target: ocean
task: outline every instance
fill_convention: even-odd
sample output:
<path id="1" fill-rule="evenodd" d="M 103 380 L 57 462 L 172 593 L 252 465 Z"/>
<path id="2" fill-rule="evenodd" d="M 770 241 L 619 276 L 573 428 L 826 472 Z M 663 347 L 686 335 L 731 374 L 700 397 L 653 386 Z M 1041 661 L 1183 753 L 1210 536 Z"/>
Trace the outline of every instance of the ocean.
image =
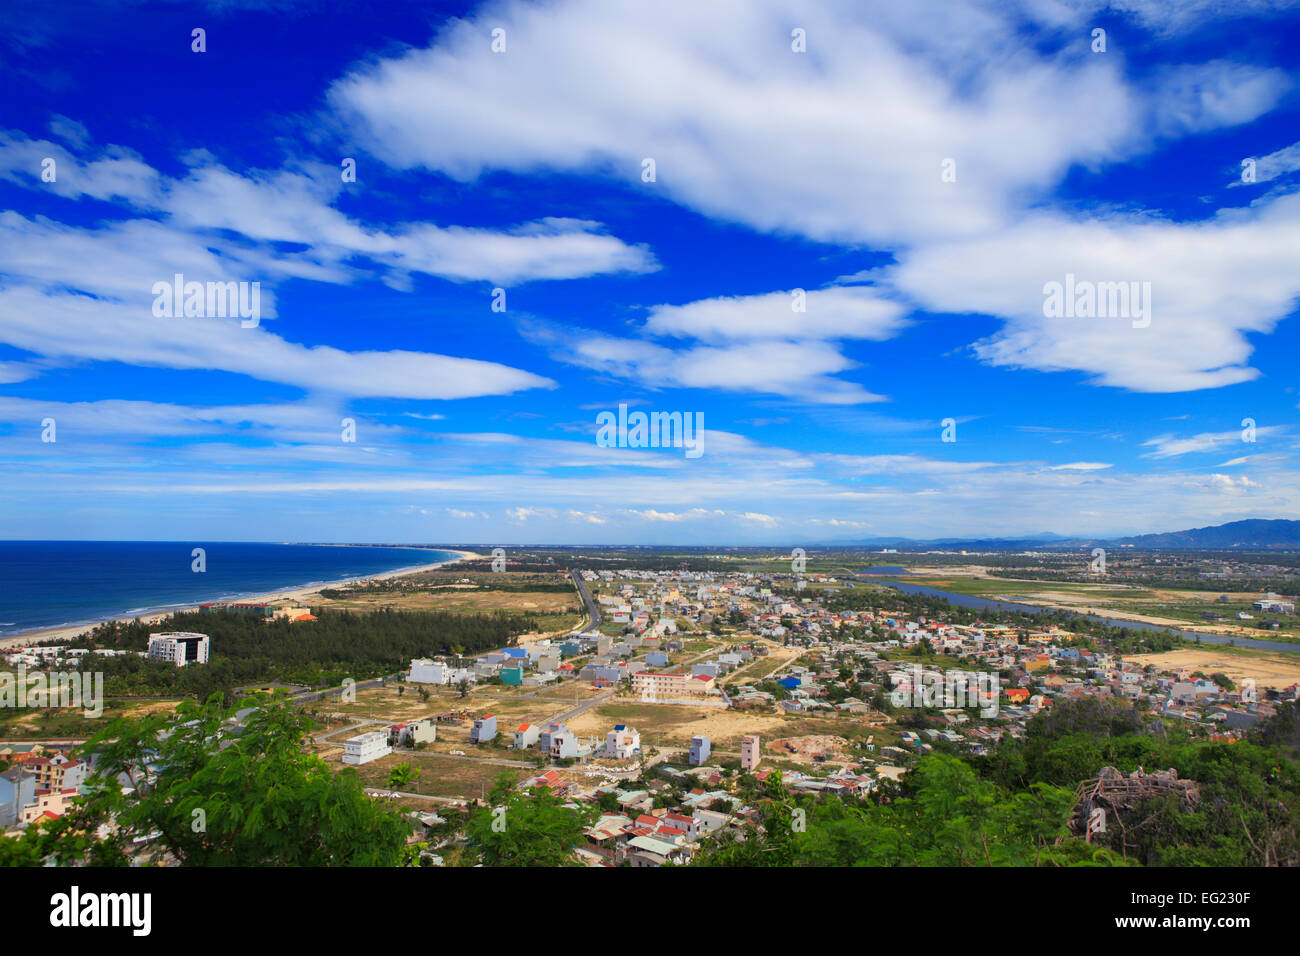
<path id="1" fill-rule="evenodd" d="M 16 636 L 33 629 L 84 624 L 195 605 L 202 602 L 237 599 L 455 559 L 453 552 L 423 548 L 374 547 L 252 543 L 64 541 L 0 541 L 0 638 Z M 194 547 L 205 548 L 205 572 L 192 570 Z"/>

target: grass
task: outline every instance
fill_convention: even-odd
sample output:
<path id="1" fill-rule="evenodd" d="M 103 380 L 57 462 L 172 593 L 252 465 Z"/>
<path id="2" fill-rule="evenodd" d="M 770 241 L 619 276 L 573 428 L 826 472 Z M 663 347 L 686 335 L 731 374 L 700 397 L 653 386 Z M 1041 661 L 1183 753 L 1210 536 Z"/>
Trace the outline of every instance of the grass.
<path id="1" fill-rule="evenodd" d="M 178 701 L 151 701 L 144 703 L 116 700 L 104 701 L 102 716 L 88 717 L 82 708 L 26 709 L 0 709 L 0 738 L 11 740 L 35 740 L 91 737 L 113 719 L 124 717 L 139 717 L 159 709 L 173 709 Z"/>
<path id="2" fill-rule="evenodd" d="M 444 797 L 459 797 L 479 800 L 486 791 L 490 790 L 499 776 L 505 773 L 514 783 L 538 771 L 490 764 L 475 760 L 450 758 L 429 752 L 402 752 L 391 755 L 355 768 L 366 787 L 388 789 L 388 776 L 394 767 L 402 763 L 409 763 L 421 773 L 414 783 L 404 789 L 408 792 Z M 335 762 L 337 770 L 346 766 L 339 762 Z"/>

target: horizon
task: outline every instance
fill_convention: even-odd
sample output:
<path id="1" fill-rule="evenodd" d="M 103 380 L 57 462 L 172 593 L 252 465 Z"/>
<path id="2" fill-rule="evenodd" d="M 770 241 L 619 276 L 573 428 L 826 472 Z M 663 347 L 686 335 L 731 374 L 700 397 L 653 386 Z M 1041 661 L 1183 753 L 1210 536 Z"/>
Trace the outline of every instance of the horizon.
<path id="1" fill-rule="evenodd" d="M 792 543 L 775 540 L 769 542 L 749 543 L 718 541 L 701 544 L 677 541 L 652 544 L 627 541 L 606 542 L 584 541 L 546 541 L 500 540 L 484 541 L 346 540 L 227 539 L 206 536 L 204 542 L 230 544 L 275 544 L 294 545 L 404 547 L 435 549 L 514 547 L 575 548 L 591 547 L 598 548 L 746 548 L 751 549 L 788 547 Z M 804 547 L 839 548 L 860 548 L 875 544 L 908 541 L 917 545 L 987 541 L 1023 541 L 1035 543 L 1111 540 L 1142 536 L 1131 534 L 1082 536 L 1048 531 L 1014 537 L 978 535 L 925 539 L 886 535 L 854 541 L 812 540 L 799 543 Z M 0 538 L 1 543 L 49 542 L 78 543 L 172 543 L 190 545 L 193 540 L 172 538 Z M 1153 534 L 1173 534 L 1217 529 L 1222 524 L 1195 528 L 1171 529 Z M 1236 521 L 1271 522 L 1297 520 L 1281 518 L 1243 518 Z M 1203 550 L 1232 550 L 1208 548 Z"/>
<path id="2" fill-rule="evenodd" d="M 1215 525 L 1263 514 L 1300 517 L 1297 404 L 1300 195 L 1300 11 L 1257 4 L 1231 11 L 1097 3 L 795 9 L 781 2 L 646 11 L 581 3 L 452 3 L 319 17 L 243 4 L 125 9 L 90 0 L 72 27 L 54 10 L 0 12 L 0 46 L 12 66 L 0 139 L 0 531 L 8 540 L 298 540 L 325 526 L 336 540 L 460 539 L 666 546 L 1035 537 L 1112 538 Z M 222 315 L 186 315 L 187 283 L 199 283 L 201 314 L 222 282 L 240 284 Z M 950 36 L 923 27 L 940 16 L 961 26 Z"/>

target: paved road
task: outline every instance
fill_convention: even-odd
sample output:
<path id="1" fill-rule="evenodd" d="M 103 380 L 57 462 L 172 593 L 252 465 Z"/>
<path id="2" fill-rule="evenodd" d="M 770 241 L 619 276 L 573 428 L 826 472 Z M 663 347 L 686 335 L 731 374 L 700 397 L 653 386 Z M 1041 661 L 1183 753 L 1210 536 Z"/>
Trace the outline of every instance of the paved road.
<path id="1" fill-rule="evenodd" d="M 598 631 L 602 618 L 598 606 L 592 598 L 579 570 L 572 570 L 571 576 L 578 591 L 586 606 L 589 623 L 582 633 L 593 633 Z"/>

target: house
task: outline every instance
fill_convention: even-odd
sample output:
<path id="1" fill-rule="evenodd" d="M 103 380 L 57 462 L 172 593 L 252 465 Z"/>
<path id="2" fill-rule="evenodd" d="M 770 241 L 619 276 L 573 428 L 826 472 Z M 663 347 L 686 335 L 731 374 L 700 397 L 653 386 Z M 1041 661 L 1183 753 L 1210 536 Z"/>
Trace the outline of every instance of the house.
<path id="1" fill-rule="evenodd" d="M 549 753 L 553 759 L 571 759 L 578 756 L 580 751 L 579 743 L 576 735 L 566 729 L 562 729 L 549 734 Z"/>
<path id="2" fill-rule="evenodd" d="M 538 747 L 540 752 L 544 754 L 551 754 L 551 738 L 556 734 L 566 730 L 565 724 L 552 722 L 542 729 L 538 736 Z"/>
<path id="3" fill-rule="evenodd" d="M 31 758 L 25 763 L 25 768 L 36 775 L 38 789 L 49 789 L 53 790 L 76 789 L 83 784 L 90 768 L 84 761 L 74 760 L 62 753 L 56 753 L 49 757 L 40 756 Z"/>
<path id="4" fill-rule="evenodd" d="M 495 715 L 487 714 L 475 720 L 471 730 L 470 739 L 471 743 L 478 744 L 485 743 L 495 738 L 497 734 L 497 725 Z"/>
<path id="5" fill-rule="evenodd" d="M 414 746 L 420 743 L 428 743 L 436 740 L 436 724 L 432 718 L 423 718 L 412 721 L 391 725 L 389 729 L 389 735 L 396 740 L 399 746 Z"/>
<path id="6" fill-rule="evenodd" d="M 526 723 L 516 729 L 514 736 L 514 748 L 519 750 L 526 749 L 534 744 L 538 742 L 541 730 L 538 726 Z"/>
<path id="7" fill-rule="evenodd" d="M 373 731 L 354 736 L 345 741 L 342 762 L 352 765 L 361 765 L 390 754 L 392 750 L 388 743 L 388 736 L 385 732 Z"/>
<path id="8" fill-rule="evenodd" d="M 626 842 L 627 862 L 634 867 L 660 867 L 666 862 L 679 860 L 687 851 L 682 847 L 654 836 L 635 836 Z"/>
<path id="9" fill-rule="evenodd" d="M 455 668 L 443 662 L 436 662 L 426 659 L 412 659 L 409 676 L 409 682 L 442 685 L 457 684 L 464 680 L 474 682 L 479 678 L 475 671 L 467 668 Z"/>
<path id="10" fill-rule="evenodd" d="M 620 724 L 607 734 L 605 751 L 606 755 L 618 759 L 627 759 L 640 751 L 640 739 L 639 734 L 636 730 Z"/>
<path id="11" fill-rule="evenodd" d="M 691 740 L 689 754 L 689 764 L 697 766 L 703 765 L 709 758 L 711 750 L 710 739 L 704 735 L 694 735 Z"/>
<path id="12" fill-rule="evenodd" d="M 747 735 L 742 738 L 741 749 L 741 769 L 751 771 L 757 768 L 761 758 L 760 749 L 760 737 L 756 735 Z"/>

